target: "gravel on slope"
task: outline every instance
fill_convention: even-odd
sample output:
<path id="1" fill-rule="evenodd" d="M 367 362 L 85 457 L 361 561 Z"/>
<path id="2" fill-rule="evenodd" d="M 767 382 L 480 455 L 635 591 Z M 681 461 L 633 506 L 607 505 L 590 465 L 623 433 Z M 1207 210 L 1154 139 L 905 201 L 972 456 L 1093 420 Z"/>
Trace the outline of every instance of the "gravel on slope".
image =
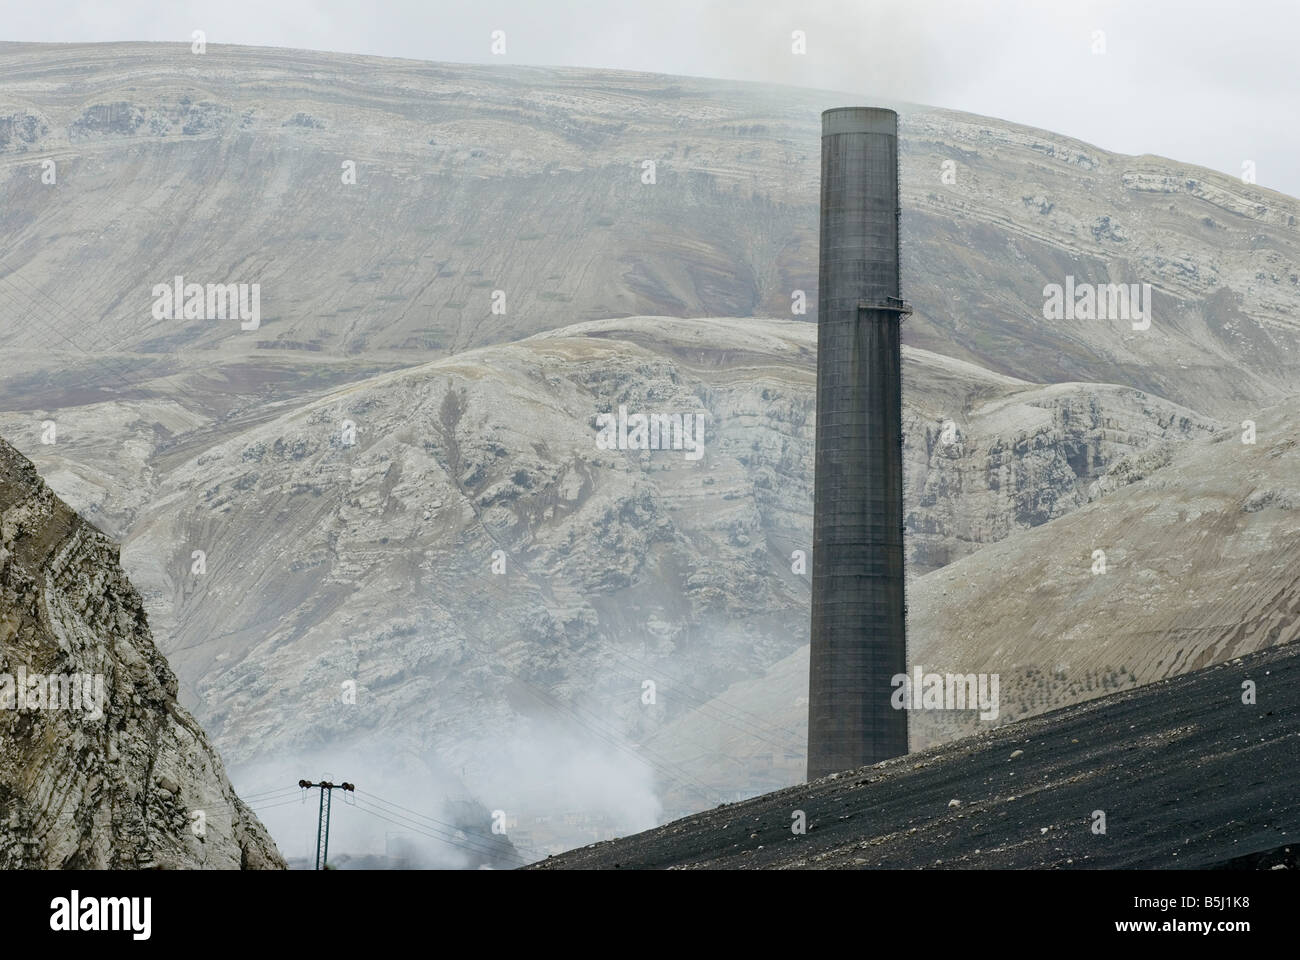
<path id="1" fill-rule="evenodd" d="M 1293 644 L 1046 714 L 936 748 L 710 810 L 637 835 L 570 851 L 534 865 L 533 869 L 719 868 L 724 869 L 965 868 L 1196 868 L 1295 864 L 1294 847 L 1300 839 L 1300 644 Z M 1255 682 L 1257 703 L 1243 704 L 1243 683 Z M 794 833 L 796 811 L 803 811 L 808 831 Z M 1098 811 L 1104 811 L 1106 833 L 1094 832 Z"/>

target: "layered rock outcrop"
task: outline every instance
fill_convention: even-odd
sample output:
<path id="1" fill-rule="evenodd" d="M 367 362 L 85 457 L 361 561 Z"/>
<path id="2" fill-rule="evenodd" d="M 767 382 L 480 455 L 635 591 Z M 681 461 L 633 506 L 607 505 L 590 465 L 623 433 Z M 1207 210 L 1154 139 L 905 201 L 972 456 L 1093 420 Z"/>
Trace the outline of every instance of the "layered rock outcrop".
<path id="1" fill-rule="evenodd" d="M 257 819 L 237 797 L 210 742 L 193 717 L 176 702 L 177 680 L 151 638 L 143 603 L 118 563 L 118 547 L 51 493 L 28 460 L 0 440 L 0 868 L 283 868 L 284 861 Z"/>

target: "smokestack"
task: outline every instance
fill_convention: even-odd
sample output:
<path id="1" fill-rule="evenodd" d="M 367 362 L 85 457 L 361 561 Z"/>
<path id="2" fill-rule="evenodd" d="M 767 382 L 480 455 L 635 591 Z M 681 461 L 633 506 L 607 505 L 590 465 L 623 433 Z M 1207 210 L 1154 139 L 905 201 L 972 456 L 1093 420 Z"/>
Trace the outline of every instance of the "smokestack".
<path id="1" fill-rule="evenodd" d="M 907 753 L 907 714 L 891 707 L 891 677 L 906 673 L 904 584 L 902 423 L 900 323 L 911 308 L 900 298 L 900 272 L 897 113 L 876 108 L 838 108 L 822 114 L 822 143 L 815 484 L 808 748 L 808 779 Z"/>

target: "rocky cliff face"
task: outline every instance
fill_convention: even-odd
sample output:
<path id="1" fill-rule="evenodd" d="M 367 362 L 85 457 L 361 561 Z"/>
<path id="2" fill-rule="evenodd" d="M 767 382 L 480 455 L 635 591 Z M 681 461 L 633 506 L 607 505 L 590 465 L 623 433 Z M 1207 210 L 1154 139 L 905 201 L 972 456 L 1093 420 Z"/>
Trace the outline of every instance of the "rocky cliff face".
<path id="1" fill-rule="evenodd" d="M 1109 384 L 1057 384 L 1045 387 L 1013 382 L 991 391 L 988 379 L 978 377 L 960 404 L 945 396 L 937 406 L 928 380 L 941 365 L 933 361 L 919 364 L 907 393 L 909 410 L 904 422 L 907 483 L 905 501 L 909 574 L 919 576 L 974 552 L 985 544 L 1001 541 L 1015 531 L 1037 527 L 1068 514 L 1123 482 L 1113 468 L 1140 456 L 1144 463 L 1162 463 L 1188 443 L 1209 437 L 1218 425 L 1215 420 L 1141 391 Z"/>
<path id="2" fill-rule="evenodd" d="M 556 719 L 584 744 L 636 743 L 733 683 L 756 677 L 807 642 L 816 330 L 793 321 L 633 319 L 587 323 L 363 381 L 180 456 L 151 456 L 166 472 L 142 496 L 125 555 L 187 687 L 183 692 L 233 765 L 253 765 L 329 743 L 365 754 L 400 745 L 423 762 L 463 772 L 468 783 L 491 798 L 504 791 L 501 742 L 526 742 L 539 718 Z M 946 563 L 1084 505 L 1115 463 L 1208 436 L 1214 421 L 1131 388 L 1091 384 L 1034 385 L 910 347 L 905 354 L 910 559 L 918 569 Z M 597 446 L 597 416 L 620 409 L 705 416 L 704 453 L 694 461 L 682 450 L 606 450 Z M 690 804 L 715 798 L 713 774 L 684 759 L 655 773 L 697 791 Z M 90 411 L 74 425 L 81 435 L 102 435 Z M 662 689 L 654 704 L 641 700 L 646 679 Z M 340 699 L 346 682 L 359 690 L 354 705 Z"/>
<path id="3" fill-rule="evenodd" d="M 272 841 L 227 781 L 221 761 L 196 721 L 176 701 L 177 679 L 152 641 L 142 600 L 119 567 L 117 547 L 52 494 L 27 460 L 0 440 L 0 868 L 281 868 L 285 865 Z"/>
<path id="4" fill-rule="evenodd" d="M 806 583 L 812 464 L 818 114 L 842 94 L 603 71 L 462 66 L 213 45 L 201 59 L 180 44 L 4 45 L 0 95 L 0 338 L 7 344 L 0 426 L 68 502 L 124 544 L 124 559 L 191 706 L 233 765 L 339 748 L 402 753 L 404 770 L 453 770 L 489 808 L 572 810 L 571 799 L 517 793 L 569 759 L 593 757 L 573 783 L 668 783 L 694 806 L 801 775 Z M 905 291 L 917 309 L 905 327 L 907 517 L 913 633 L 948 651 L 977 597 L 943 603 L 944 571 L 1001 596 L 970 636 L 997 654 L 1012 623 L 1030 646 L 1006 671 L 1017 705 L 1033 710 L 1157 672 L 1113 651 L 1100 618 L 1057 685 L 1056 632 L 1093 618 L 1096 596 L 1054 587 L 1047 552 L 1068 541 L 1071 558 L 1093 529 L 1057 526 L 1160 474 L 1203 439 L 1293 394 L 1300 362 L 1300 210 L 1295 199 L 1160 157 L 1122 157 L 1054 133 L 932 108 L 900 105 Z M 705 414 L 706 453 L 598 449 L 595 417 L 619 409 Z M 261 284 L 261 326 L 245 332 L 236 320 L 155 318 L 150 291 L 179 273 L 189 282 Z M 1077 283 L 1152 283 L 1153 321 L 1045 319 L 1044 287 Z M 1290 489 L 1280 481 L 1250 501 L 1262 536 L 1284 526 Z M 1197 645 L 1193 660 L 1236 642 L 1227 619 Z M 1172 545 L 1139 515 L 1121 534 Z M 1032 615 L 1050 596 L 1060 620 Z M 1188 532 L 1211 519 L 1196 507 Z"/>
<path id="5" fill-rule="evenodd" d="M 910 716 L 913 750 L 1118 690 L 1148 683 L 1300 639 L 1300 573 L 1293 562 L 1300 524 L 1300 400 L 1294 399 L 1260 414 L 1249 444 L 1235 428 L 1173 450 L 1155 448 L 1115 462 L 1086 506 L 1044 525 L 1022 530 L 909 584 L 909 663 L 938 674 L 998 674 L 1000 703 L 997 716 L 981 719 L 971 710 L 919 710 Z M 806 730 L 808 659 L 806 645 L 772 667 L 762 679 L 740 682 L 697 710 L 659 731 L 646 745 L 705 778 L 708 768 L 698 759 L 710 751 L 736 759 L 771 788 L 799 781 Z M 751 719 L 739 723 L 722 710 L 726 704 L 744 704 Z M 1241 689 L 1227 689 L 1224 697 L 1240 697 Z"/>

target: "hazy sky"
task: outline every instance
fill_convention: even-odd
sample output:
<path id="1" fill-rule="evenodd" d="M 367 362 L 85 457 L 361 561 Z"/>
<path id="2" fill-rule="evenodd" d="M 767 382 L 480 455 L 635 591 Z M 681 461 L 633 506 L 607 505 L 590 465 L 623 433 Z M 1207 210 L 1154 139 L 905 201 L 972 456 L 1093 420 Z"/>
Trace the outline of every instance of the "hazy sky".
<path id="1" fill-rule="evenodd" d="M 0 37 L 38 41 L 188 40 L 193 29 L 205 29 L 208 41 L 283 46 L 447 61 L 595 66 L 785 83 L 846 91 L 868 102 L 874 95 L 967 110 L 1066 133 L 1110 150 L 1128 153 L 1156 153 L 1241 176 L 1245 161 L 1254 161 L 1258 183 L 1300 196 L 1300 0 L 748 0 L 374 0 L 240 0 L 147 2 L 143 0 L 0 0 Z M 506 56 L 494 56 L 489 48 L 494 29 L 506 33 Z M 806 33 L 806 55 L 791 53 L 793 30 Z M 1096 30 L 1104 33 L 1104 53 L 1094 53 Z"/>

